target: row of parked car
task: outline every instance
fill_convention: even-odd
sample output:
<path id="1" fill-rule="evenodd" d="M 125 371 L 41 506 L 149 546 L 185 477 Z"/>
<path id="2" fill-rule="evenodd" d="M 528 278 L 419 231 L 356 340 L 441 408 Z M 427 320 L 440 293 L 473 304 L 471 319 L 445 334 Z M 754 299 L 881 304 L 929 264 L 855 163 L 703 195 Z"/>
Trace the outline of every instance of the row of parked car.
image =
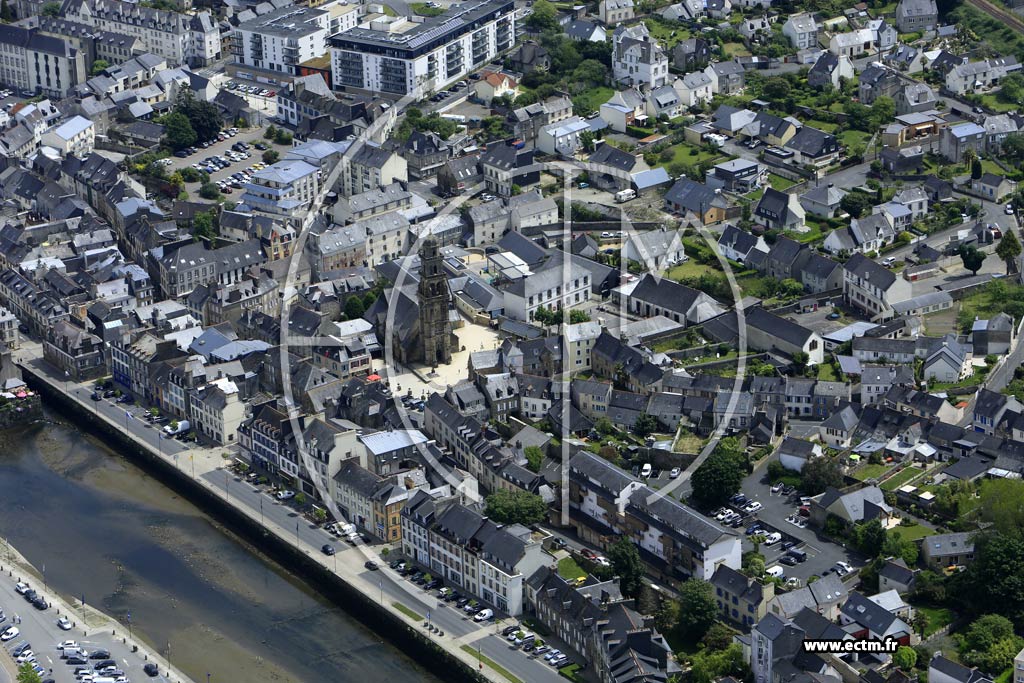
<path id="1" fill-rule="evenodd" d="M 764 506 L 758 501 L 752 500 L 743 494 L 737 493 L 730 500 L 730 505 L 721 507 L 711 512 L 709 516 L 720 522 L 724 525 L 733 528 L 738 528 L 743 525 L 748 517 L 758 513 Z"/>
<path id="2" fill-rule="evenodd" d="M 570 665 L 572 662 L 570 658 L 559 650 L 545 644 L 532 632 L 520 625 L 512 625 L 505 628 L 501 633 L 514 648 L 521 649 L 524 653 L 536 657 L 542 657 L 549 665 L 559 668 Z"/>
<path id="3" fill-rule="evenodd" d="M 463 80 L 456 83 L 446 90 L 438 92 L 430 98 L 432 102 L 439 102 L 449 97 L 458 93 L 463 90 L 468 86 L 468 81 Z"/>
<path id="4" fill-rule="evenodd" d="M 446 603 L 452 603 L 467 614 L 472 614 L 475 622 L 485 622 L 491 620 L 494 616 L 493 610 L 483 606 L 476 600 L 460 594 L 452 588 L 445 586 L 443 580 L 426 573 L 404 560 L 394 560 L 390 564 L 391 569 L 427 591 L 437 590 L 437 598 Z"/>
<path id="5" fill-rule="evenodd" d="M 228 89 L 259 96 L 262 97 L 271 98 L 276 96 L 276 91 L 258 87 L 259 86 L 252 86 L 232 81 L 228 83 Z"/>

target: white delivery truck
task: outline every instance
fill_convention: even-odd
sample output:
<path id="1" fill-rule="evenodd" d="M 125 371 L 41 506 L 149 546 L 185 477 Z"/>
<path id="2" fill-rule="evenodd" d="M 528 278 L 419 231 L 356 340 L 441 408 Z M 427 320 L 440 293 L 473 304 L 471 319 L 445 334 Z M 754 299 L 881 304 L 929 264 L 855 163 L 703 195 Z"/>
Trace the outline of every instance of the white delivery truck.
<path id="1" fill-rule="evenodd" d="M 627 189 L 617 192 L 614 196 L 615 202 L 622 203 L 628 201 L 636 197 L 636 191 L 632 189 Z"/>
<path id="2" fill-rule="evenodd" d="M 169 424 L 164 427 L 164 431 L 166 434 L 171 436 L 189 431 L 191 425 L 188 420 L 182 420 L 178 422 Z"/>

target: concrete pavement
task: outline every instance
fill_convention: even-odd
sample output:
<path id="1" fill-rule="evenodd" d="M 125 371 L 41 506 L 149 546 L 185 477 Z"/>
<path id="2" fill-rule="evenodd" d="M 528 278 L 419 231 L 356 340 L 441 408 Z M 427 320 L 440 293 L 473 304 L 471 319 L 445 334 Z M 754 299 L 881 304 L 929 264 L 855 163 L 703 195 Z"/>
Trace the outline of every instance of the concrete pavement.
<path id="1" fill-rule="evenodd" d="M 497 634 L 501 624 L 479 625 L 463 612 L 427 593 L 388 568 L 385 560 L 373 549 L 360 543 L 358 547 L 349 547 L 303 517 L 289 506 L 279 503 L 267 494 L 266 489 L 249 484 L 229 470 L 230 454 L 223 448 L 186 447 L 173 439 L 160 439 L 158 432 L 143 420 L 125 416 L 124 405 L 112 405 L 109 400 L 90 401 L 91 383 L 65 382 L 60 372 L 24 346 L 18 353 L 19 362 L 57 390 L 65 393 L 83 408 L 92 412 L 112 427 L 128 434 L 139 444 L 230 504 L 281 540 L 292 545 L 354 588 L 378 602 L 382 608 L 401 619 L 488 679 L 502 683 L 509 683 L 502 673 L 489 667 L 487 659 L 511 671 L 522 680 L 554 683 L 561 679 L 554 668 L 511 647 Z M 430 623 L 442 630 L 444 635 L 429 632 L 422 626 L 429 613 Z M 326 556 L 320 550 L 326 542 L 339 550 L 334 556 Z M 378 571 L 367 570 L 363 564 L 370 558 L 382 566 Z M 476 655 L 478 648 L 485 659 L 482 666 Z M 473 653 L 462 650 L 467 645 Z M 408 611 L 422 618 L 413 618 Z"/>

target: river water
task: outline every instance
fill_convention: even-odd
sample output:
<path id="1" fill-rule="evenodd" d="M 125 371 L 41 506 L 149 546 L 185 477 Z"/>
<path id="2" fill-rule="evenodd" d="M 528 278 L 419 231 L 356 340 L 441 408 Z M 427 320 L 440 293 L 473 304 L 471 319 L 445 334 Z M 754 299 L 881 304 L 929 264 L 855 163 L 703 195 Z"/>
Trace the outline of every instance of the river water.
<path id="1" fill-rule="evenodd" d="M 370 681 L 438 681 L 409 658 L 325 600 L 278 565 L 210 519 L 197 508 L 93 438 L 69 426 L 49 422 L 0 434 L 0 533 L 45 574 L 50 589 L 86 601 L 124 622 L 130 612 L 133 631 L 164 656 L 170 651 L 171 662 L 198 683 L 206 681 L 236 683 Z"/>

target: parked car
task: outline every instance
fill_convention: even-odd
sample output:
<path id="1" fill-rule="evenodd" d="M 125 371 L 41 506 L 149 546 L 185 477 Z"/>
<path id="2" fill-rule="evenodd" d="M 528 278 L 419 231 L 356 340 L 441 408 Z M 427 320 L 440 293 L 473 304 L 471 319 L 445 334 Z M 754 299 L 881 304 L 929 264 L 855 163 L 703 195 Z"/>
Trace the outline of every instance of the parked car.
<path id="1" fill-rule="evenodd" d="M 0 634 L 0 641 L 7 642 L 19 636 L 21 631 L 16 627 L 10 626 Z"/>
<path id="2" fill-rule="evenodd" d="M 782 535 L 778 532 L 772 532 L 766 536 L 763 545 L 767 546 L 771 546 L 781 541 Z"/>
<path id="3" fill-rule="evenodd" d="M 675 467 L 670 470 L 669 476 L 670 479 L 674 479 L 678 478 L 681 474 L 681 468 Z"/>
<path id="4" fill-rule="evenodd" d="M 296 492 L 289 490 L 281 490 L 276 493 L 275 497 L 280 501 L 290 500 L 296 496 Z"/>
<path id="5" fill-rule="evenodd" d="M 324 544 L 321 549 L 324 554 L 328 556 L 332 556 L 336 554 L 336 549 L 332 545 L 328 544 Z"/>
<path id="6" fill-rule="evenodd" d="M 62 617 L 57 620 L 57 624 L 60 629 L 66 631 L 71 630 L 72 626 L 71 621 L 66 617 Z"/>
<path id="7" fill-rule="evenodd" d="M 493 618 L 494 614 L 493 610 L 487 608 L 478 612 L 474 617 L 474 621 L 479 622 L 486 621 Z"/>
<path id="8" fill-rule="evenodd" d="M 144 665 L 143 670 L 147 675 L 151 677 L 155 677 L 159 675 L 159 667 L 154 663 L 151 662 Z"/>

